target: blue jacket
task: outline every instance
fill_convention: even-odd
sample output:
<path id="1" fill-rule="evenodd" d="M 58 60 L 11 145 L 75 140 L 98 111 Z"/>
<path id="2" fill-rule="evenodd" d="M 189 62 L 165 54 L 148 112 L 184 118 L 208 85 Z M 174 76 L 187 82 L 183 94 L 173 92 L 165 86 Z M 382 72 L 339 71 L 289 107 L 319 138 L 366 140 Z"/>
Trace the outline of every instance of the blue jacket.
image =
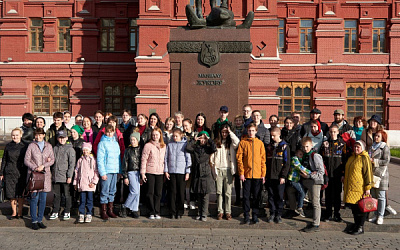
<path id="1" fill-rule="evenodd" d="M 168 172 L 170 174 L 183 174 L 190 173 L 191 159 L 191 155 L 185 150 L 187 143 L 187 139 L 185 138 L 181 138 L 183 139 L 179 142 L 172 141 L 168 143 L 165 156 L 164 172 Z"/>
<path id="2" fill-rule="evenodd" d="M 103 176 L 107 174 L 122 174 L 121 164 L 120 153 L 120 148 L 118 143 L 114 137 L 110 138 L 105 135 L 103 135 L 99 144 L 98 143 L 97 157 L 98 171 L 100 176 Z"/>

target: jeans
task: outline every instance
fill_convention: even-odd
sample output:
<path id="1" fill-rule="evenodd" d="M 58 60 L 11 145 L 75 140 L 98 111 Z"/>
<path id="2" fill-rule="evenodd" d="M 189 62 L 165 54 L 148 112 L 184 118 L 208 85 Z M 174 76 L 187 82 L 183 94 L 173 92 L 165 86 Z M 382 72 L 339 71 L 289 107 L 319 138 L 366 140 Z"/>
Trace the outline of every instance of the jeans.
<path id="1" fill-rule="evenodd" d="M 164 175 L 146 174 L 147 180 L 147 192 L 148 206 L 150 211 L 150 215 L 160 215 L 160 206 L 162 191 L 163 183 L 163 179 Z"/>
<path id="2" fill-rule="evenodd" d="M 334 209 L 334 215 L 339 217 L 340 213 L 339 213 L 341 206 L 341 199 L 342 185 L 341 178 L 340 176 L 338 177 L 330 177 L 329 180 L 329 184 L 325 191 L 326 212 L 326 216 L 328 217 L 332 216 L 332 206 Z"/>
<path id="3" fill-rule="evenodd" d="M 130 171 L 128 172 L 129 186 L 129 194 L 126 200 L 124 205 L 132 211 L 136 212 L 139 210 L 140 190 L 140 175 L 139 171 Z"/>
<path id="4" fill-rule="evenodd" d="M 82 215 L 92 215 L 93 205 L 93 196 L 94 192 L 92 191 L 84 191 L 80 193 L 80 198 L 79 213 Z M 85 214 L 85 207 L 87 207 L 87 211 Z"/>
<path id="5" fill-rule="evenodd" d="M 72 205 L 72 201 L 70 193 L 70 184 L 64 183 L 53 183 L 54 200 L 53 205 L 53 213 L 59 213 L 60 209 L 61 197 L 63 193 L 65 197 L 65 208 L 64 213 L 70 213 L 70 210 Z"/>
<path id="6" fill-rule="evenodd" d="M 252 212 L 253 218 L 258 216 L 259 208 L 260 193 L 262 185 L 262 179 L 246 179 L 243 183 L 243 200 L 244 216 L 245 218 L 249 218 L 250 208 L 252 208 Z M 250 197 L 252 194 L 252 204 L 250 204 Z"/>
<path id="7" fill-rule="evenodd" d="M 186 185 L 185 178 L 185 174 L 170 174 L 169 189 L 170 209 L 171 215 L 183 215 L 184 205 L 185 189 Z"/>
<path id="8" fill-rule="evenodd" d="M 231 197 L 233 181 L 233 177 L 230 169 L 217 169 L 218 173 L 216 182 L 216 186 L 217 190 L 216 189 L 218 208 L 218 213 L 224 213 L 224 207 L 225 209 L 225 213 L 227 213 L 231 214 Z M 225 204 L 223 204 L 224 202 L 225 200 Z"/>
<path id="9" fill-rule="evenodd" d="M 32 223 L 38 223 L 42 222 L 46 205 L 47 192 L 34 192 L 32 194 L 31 192 L 30 205 L 30 211 L 31 219 Z"/>
<path id="10" fill-rule="evenodd" d="M 378 207 L 376 213 L 375 211 L 375 215 L 383 217 L 385 212 L 386 204 L 386 190 L 380 190 L 376 188 L 372 188 L 371 190 L 371 194 L 374 198 L 378 199 Z"/>
<path id="11" fill-rule="evenodd" d="M 310 179 L 303 179 L 302 184 L 307 188 L 309 192 L 309 196 L 310 196 L 312 200 L 313 210 L 313 225 L 315 226 L 319 226 L 320 224 L 321 212 L 320 197 L 321 185 L 318 185 L 314 184 L 314 180 Z"/>
<path id="12" fill-rule="evenodd" d="M 289 181 L 290 185 L 295 189 L 296 189 L 297 193 L 297 208 L 302 208 L 303 206 L 305 194 L 302 184 L 299 182 L 295 182 Z"/>
<path id="13" fill-rule="evenodd" d="M 284 196 L 285 184 L 280 184 L 280 180 L 272 179 L 274 180 L 269 179 L 271 180 L 267 180 L 268 186 L 267 184 L 268 192 L 268 202 L 270 206 L 270 215 L 279 216 L 283 215 L 282 214 L 284 202 L 283 200 Z"/>
<path id="14" fill-rule="evenodd" d="M 116 194 L 117 173 L 113 174 L 107 174 L 107 180 L 105 180 L 101 179 L 101 183 L 100 202 L 102 204 L 106 204 L 112 202 L 114 202 L 115 192 Z"/>

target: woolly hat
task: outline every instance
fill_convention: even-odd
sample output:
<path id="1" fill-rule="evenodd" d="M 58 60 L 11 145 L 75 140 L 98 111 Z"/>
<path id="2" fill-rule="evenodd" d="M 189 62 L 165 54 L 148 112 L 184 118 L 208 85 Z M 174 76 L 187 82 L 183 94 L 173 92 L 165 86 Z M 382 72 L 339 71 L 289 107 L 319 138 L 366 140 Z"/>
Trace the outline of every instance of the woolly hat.
<path id="1" fill-rule="evenodd" d="M 87 150 L 92 151 L 92 144 L 89 142 L 84 142 L 82 145 L 82 150 L 85 149 L 89 149 Z"/>
<path id="2" fill-rule="evenodd" d="M 210 136 L 208 132 L 203 130 L 204 131 L 199 132 L 198 136 L 200 137 L 201 136 L 204 134 L 209 138 Z"/>
<path id="3" fill-rule="evenodd" d="M 139 143 L 140 141 L 140 133 L 138 132 L 133 132 L 130 136 L 130 138 L 135 137 Z"/>
<path id="4" fill-rule="evenodd" d="M 84 133 L 84 129 L 78 125 L 75 125 L 71 127 L 71 130 L 75 130 L 79 135 L 82 135 Z"/>

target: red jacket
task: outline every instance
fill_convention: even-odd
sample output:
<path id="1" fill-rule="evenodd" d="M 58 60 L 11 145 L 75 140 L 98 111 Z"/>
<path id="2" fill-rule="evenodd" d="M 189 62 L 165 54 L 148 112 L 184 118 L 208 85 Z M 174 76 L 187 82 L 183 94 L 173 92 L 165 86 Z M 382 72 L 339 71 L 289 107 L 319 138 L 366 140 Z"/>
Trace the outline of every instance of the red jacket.
<path id="1" fill-rule="evenodd" d="M 117 127 L 115 132 L 120 149 L 120 150 L 121 162 L 122 160 L 124 155 L 125 147 L 123 137 L 123 135 Z M 98 145 L 102 137 L 105 133 L 105 127 L 101 129 L 96 137 L 96 139 L 93 145 L 93 152 L 97 157 L 97 153 Z"/>

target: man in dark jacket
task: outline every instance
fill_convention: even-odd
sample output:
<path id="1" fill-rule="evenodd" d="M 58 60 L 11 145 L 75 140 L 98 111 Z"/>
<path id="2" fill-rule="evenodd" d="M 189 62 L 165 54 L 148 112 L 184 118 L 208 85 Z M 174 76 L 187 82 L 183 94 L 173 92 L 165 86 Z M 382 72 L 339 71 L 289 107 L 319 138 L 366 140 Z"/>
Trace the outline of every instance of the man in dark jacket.
<path id="1" fill-rule="evenodd" d="M 226 106 L 221 106 L 219 112 L 220 118 L 218 118 L 216 122 L 212 125 L 211 131 L 212 133 L 211 138 L 213 139 L 217 137 L 219 133 L 220 130 L 224 124 L 228 124 L 232 130 L 232 122 L 228 121 L 227 116 L 228 118 L 229 112 L 228 107 Z"/>
<path id="2" fill-rule="evenodd" d="M 67 136 L 67 137 L 71 137 L 71 133 L 70 130 L 67 129 L 63 122 L 63 113 L 59 112 L 55 112 L 53 115 L 53 123 L 50 127 L 46 132 L 46 135 L 45 140 L 51 144 L 53 148 L 57 143 L 56 136 L 58 131 L 62 130 L 66 132 Z"/>
<path id="3" fill-rule="evenodd" d="M 34 137 L 34 131 L 32 127 L 33 127 L 34 117 L 31 113 L 24 113 L 22 117 L 23 124 L 21 127 L 22 131 L 23 129 L 23 134 L 21 140 L 25 145 L 28 145 L 33 141 Z"/>
<path id="4" fill-rule="evenodd" d="M 324 136 L 328 136 L 327 135 L 329 131 L 329 128 L 327 124 L 321 121 L 320 120 L 321 112 L 319 109 L 315 108 L 316 109 L 311 110 L 310 115 L 310 121 L 309 121 L 306 123 L 304 123 L 301 129 L 301 137 L 305 137 L 303 136 L 311 131 L 311 126 L 310 124 L 312 120 L 318 120 L 321 126 L 321 130 L 323 131 Z"/>
<path id="5" fill-rule="evenodd" d="M 335 109 L 333 116 L 334 114 L 334 123 L 333 121 L 332 125 L 337 125 L 339 129 L 339 135 L 343 135 L 342 134 L 351 130 L 353 130 L 352 126 L 344 119 L 344 111 L 341 109 L 337 109 L 336 111 Z"/>
<path id="6" fill-rule="evenodd" d="M 264 143 L 265 149 L 267 146 L 270 142 L 270 133 L 268 129 L 264 126 L 264 124 L 261 119 L 262 117 L 260 110 L 254 110 L 252 113 L 252 117 L 253 121 L 257 127 L 257 132 L 256 137 L 261 140 Z"/>
<path id="7" fill-rule="evenodd" d="M 252 115 L 252 106 L 248 104 L 245 104 L 242 109 L 243 113 L 244 125 L 245 132 L 246 130 L 248 125 L 253 122 Z M 245 134 L 247 133 L 246 131 Z"/>

